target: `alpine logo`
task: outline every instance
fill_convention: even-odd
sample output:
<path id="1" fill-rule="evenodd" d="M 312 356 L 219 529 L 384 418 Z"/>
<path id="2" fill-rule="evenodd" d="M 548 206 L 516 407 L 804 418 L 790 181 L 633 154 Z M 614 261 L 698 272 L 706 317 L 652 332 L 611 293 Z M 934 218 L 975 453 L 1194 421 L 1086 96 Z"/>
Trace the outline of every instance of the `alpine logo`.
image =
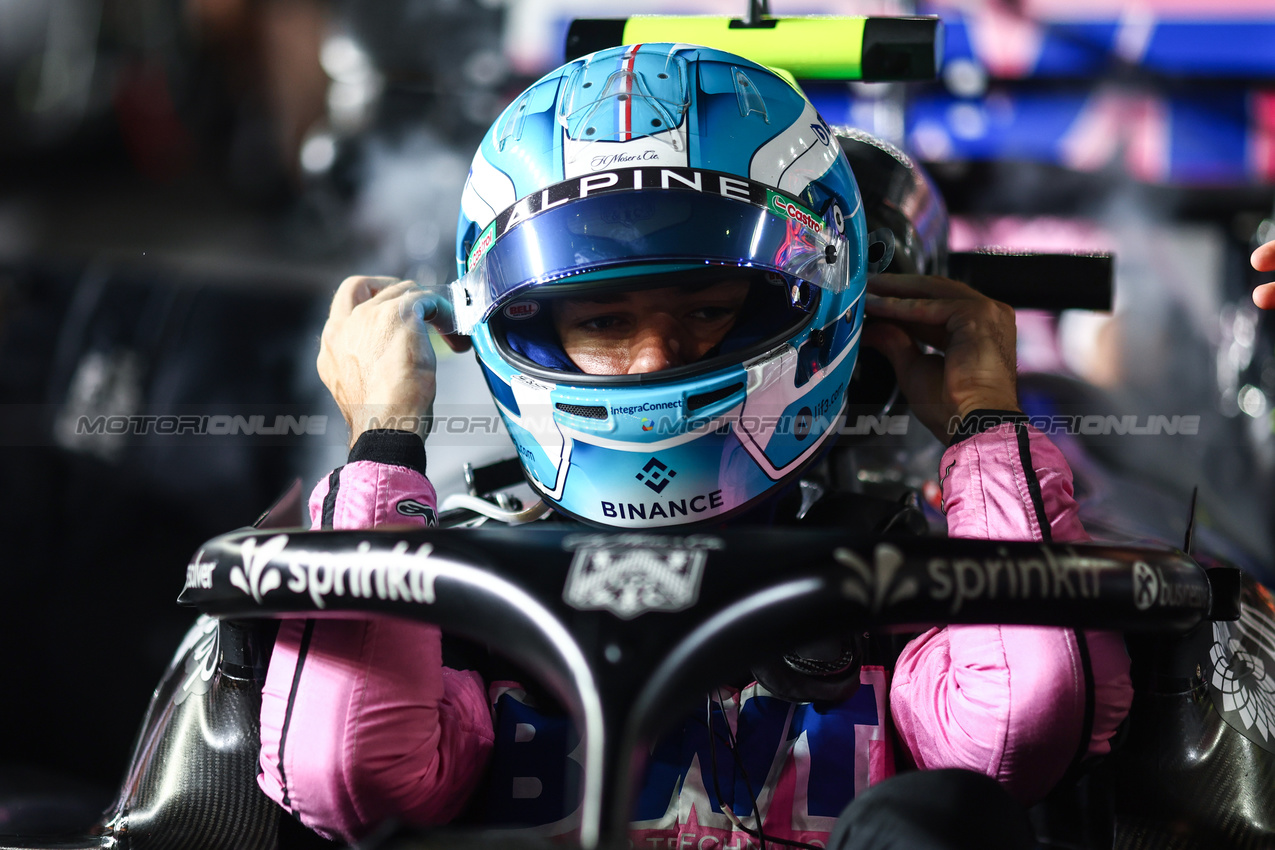
<path id="1" fill-rule="evenodd" d="M 499 214 L 479 238 L 467 264 L 472 268 L 494 242 L 515 225 L 539 213 L 572 201 L 596 195 L 649 190 L 677 190 L 717 196 L 769 208 L 821 232 L 824 226 L 818 216 L 762 183 L 722 172 L 678 166 L 652 165 L 648 167 L 627 167 L 595 172 L 555 184 L 523 198 Z"/>
<path id="2" fill-rule="evenodd" d="M 413 499 L 403 499 L 396 504 L 396 511 L 402 516 L 417 516 L 424 517 L 428 526 L 433 527 L 438 526 L 437 514 L 433 507 Z"/>
<path id="3" fill-rule="evenodd" d="M 802 441 L 809 435 L 813 422 L 812 410 L 808 407 L 803 407 L 797 414 L 793 426 L 793 434 L 798 441 Z"/>
<path id="4" fill-rule="evenodd" d="M 662 493 L 677 473 L 655 457 L 651 457 L 641 471 L 634 477 L 657 494 Z"/>

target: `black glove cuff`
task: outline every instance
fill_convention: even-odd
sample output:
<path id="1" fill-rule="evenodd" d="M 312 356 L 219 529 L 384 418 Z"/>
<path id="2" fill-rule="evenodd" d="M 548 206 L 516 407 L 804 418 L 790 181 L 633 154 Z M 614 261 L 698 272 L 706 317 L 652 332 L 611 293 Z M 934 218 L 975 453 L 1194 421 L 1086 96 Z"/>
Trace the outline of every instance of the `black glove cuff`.
<path id="1" fill-rule="evenodd" d="M 1006 423 L 1026 423 L 1029 417 L 1021 411 L 1013 410 L 983 409 L 976 409 L 966 414 L 952 430 L 949 446 L 953 446 L 975 435 L 979 434 Z"/>
<path id="2" fill-rule="evenodd" d="M 415 432 L 387 429 L 372 429 L 362 433 L 349 452 L 348 462 L 369 461 L 405 467 L 426 474 L 426 452 L 422 438 Z"/>

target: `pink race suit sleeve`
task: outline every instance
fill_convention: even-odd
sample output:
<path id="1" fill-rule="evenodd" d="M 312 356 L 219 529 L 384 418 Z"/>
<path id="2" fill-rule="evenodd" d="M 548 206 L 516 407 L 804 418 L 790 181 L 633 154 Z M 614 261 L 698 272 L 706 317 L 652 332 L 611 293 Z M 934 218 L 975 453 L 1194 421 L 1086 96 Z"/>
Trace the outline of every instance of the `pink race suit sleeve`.
<path id="1" fill-rule="evenodd" d="M 1103 754 L 1133 700 L 1128 658 L 1120 634 L 1044 627 L 955 625 L 926 632 L 909 643 L 898 660 L 891 687 L 891 710 L 900 740 L 919 768 L 963 767 L 997 778 L 1018 800 L 1029 804 L 1041 800 L 1065 774 L 1083 745 L 1086 757 Z M 951 536 L 965 538 L 1077 542 L 1090 539 L 1078 521 L 1070 470 L 1060 451 L 1040 432 L 1024 424 L 1005 423 L 952 445 L 942 458 L 944 505 Z M 1087 742 L 1082 744 L 1088 700 L 1092 700 L 1092 726 Z M 1087 669 L 1093 684 L 1092 692 L 1086 686 Z"/>
<path id="2" fill-rule="evenodd" d="M 391 618 L 291 620 L 282 623 L 269 665 L 261 709 L 260 785 L 266 794 L 315 831 L 328 838 L 353 843 L 392 815 L 419 824 L 445 823 L 460 812 L 481 777 L 494 736 L 484 685 L 476 673 L 455 671 L 442 666 L 439 628 Z M 351 461 L 317 486 L 309 502 L 314 527 L 357 529 L 388 525 L 435 525 L 435 492 L 423 474 L 424 454 L 408 465 L 355 459 L 378 454 L 364 443 L 365 436 L 351 453 Z M 368 443 L 402 443 L 405 436 L 374 435 Z M 403 459 L 402 452 L 390 451 L 391 460 Z"/>

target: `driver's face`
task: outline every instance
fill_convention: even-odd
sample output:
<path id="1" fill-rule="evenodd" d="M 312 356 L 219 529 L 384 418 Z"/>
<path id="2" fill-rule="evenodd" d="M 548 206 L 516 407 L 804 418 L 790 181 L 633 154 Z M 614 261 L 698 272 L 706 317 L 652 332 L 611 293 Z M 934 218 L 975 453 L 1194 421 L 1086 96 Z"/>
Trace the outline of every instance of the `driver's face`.
<path id="1" fill-rule="evenodd" d="M 618 375 L 648 373 L 696 362 L 719 344 L 734 325 L 749 293 L 748 280 L 729 279 L 702 286 L 677 286 L 610 294 L 587 298 L 564 298 L 552 302 L 551 316 L 559 338 L 569 358 L 587 375 Z"/>

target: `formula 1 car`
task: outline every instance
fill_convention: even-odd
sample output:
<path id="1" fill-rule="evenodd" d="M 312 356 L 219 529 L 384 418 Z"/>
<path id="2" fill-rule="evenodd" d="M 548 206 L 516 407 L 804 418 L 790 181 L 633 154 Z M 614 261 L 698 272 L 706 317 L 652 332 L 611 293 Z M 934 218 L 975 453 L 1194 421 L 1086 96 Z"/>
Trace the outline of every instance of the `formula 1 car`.
<path id="1" fill-rule="evenodd" d="M 201 611 L 155 692 L 118 799 L 92 835 L 0 837 L 7 850 L 178 847 L 196 850 L 306 846 L 310 838 L 257 789 L 258 711 L 274 626 L 279 618 L 372 614 L 420 619 L 497 648 L 547 688 L 570 713 L 584 740 L 577 844 L 584 848 L 624 846 L 640 752 L 697 695 L 737 672 L 775 670 L 792 679 L 821 677 L 775 657 L 771 636 L 785 633 L 797 645 L 866 630 L 887 637 L 939 623 L 1025 623 L 1125 631 L 1135 663 L 1136 700 L 1123 741 L 1107 759 L 1075 778 L 1032 812 L 1043 844 L 1052 847 L 1263 847 L 1275 830 L 1275 691 L 1265 670 L 1275 664 L 1275 605 L 1268 590 L 1238 570 L 1167 548 L 956 540 L 924 535 L 926 524 L 916 493 L 897 502 L 863 494 L 828 493 L 837 522 L 757 531 L 614 533 L 531 519 L 537 512 L 495 499 L 517 476 L 514 466 L 472 470 L 470 495 L 439 517 L 444 530 L 303 532 L 300 483 L 251 529 L 212 539 L 190 561 L 180 601 Z M 841 142 L 864 175 L 863 191 L 879 222 L 895 231 L 899 268 L 943 269 L 942 205 L 922 171 L 887 144 L 847 131 Z M 441 829 L 426 833 L 393 829 L 367 847 L 535 846 L 538 842 L 509 833 Z M 897 395 L 892 386 L 859 384 L 855 404 L 879 412 Z M 832 452 L 831 465 L 871 447 L 853 438 Z M 809 488 L 827 489 L 829 478 L 812 469 Z M 522 524 L 492 529 L 486 513 Z"/>
<path id="2" fill-rule="evenodd" d="M 1049 846 L 1266 846 L 1273 822 L 1271 729 L 1270 640 L 1275 608 L 1267 590 L 1228 566 L 1205 568 L 1179 550 L 964 540 L 819 529 L 783 529 L 635 534 L 599 532 L 553 522 L 518 527 L 401 531 L 300 531 L 300 489 L 252 529 L 225 535 L 206 544 L 189 564 L 181 600 L 202 614 L 177 651 L 146 716 L 120 796 L 95 834 L 75 838 L 0 837 L 0 846 L 11 850 L 168 847 L 253 850 L 289 846 L 280 826 L 290 820 L 256 788 L 257 716 L 273 624 L 278 618 L 369 614 L 437 622 L 451 633 L 496 645 L 545 685 L 571 714 L 583 740 L 578 847 L 624 847 L 641 752 L 692 700 L 727 676 L 774 662 L 772 636 L 780 632 L 798 643 L 862 628 L 879 634 L 915 631 L 920 624 L 1002 622 L 1123 630 L 1134 654 L 1137 695 L 1126 739 L 1107 760 L 1039 809 Z M 508 834 L 439 831 L 395 833 L 370 847 L 535 846 Z"/>

